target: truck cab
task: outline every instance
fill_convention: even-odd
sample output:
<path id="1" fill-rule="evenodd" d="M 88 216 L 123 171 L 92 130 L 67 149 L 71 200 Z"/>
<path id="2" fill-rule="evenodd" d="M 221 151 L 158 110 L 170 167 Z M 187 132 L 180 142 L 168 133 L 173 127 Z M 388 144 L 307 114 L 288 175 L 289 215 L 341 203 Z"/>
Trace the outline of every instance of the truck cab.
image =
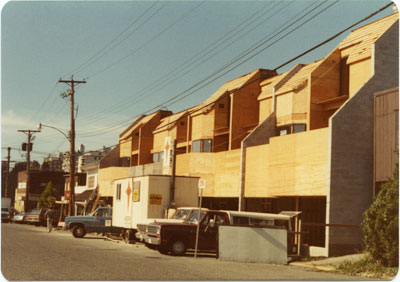
<path id="1" fill-rule="evenodd" d="M 90 214 L 86 216 L 69 216 L 65 218 L 65 222 L 64 229 L 72 231 L 73 236 L 77 238 L 81 238 L 85 236 L 88 232 L 107 233 L 120 233 L 121 228 L 116 227 L 112 226 L 112 207 L 100 207 Z"/>
<path id="2" fill-rule="evenodd" d="M 179 223 L 156 222 L 149 224 L 147 234 L 146 243 L 150 245 L 155 245 L 159 252 L 165 254 L 170 253 L 174 255 L 183 255 L 187 249 L 193 249 L 195 246 L 196 236 L 199 214 L 199 210 L 193 211 L 187 221 Z M 198 244 L 198 248 L 204 250 L 217 250 L 218 225 L 226 224 L 230 224 L 229 215 L 226 211 L 201 210 L 200 213 L 199 239 Z"/>

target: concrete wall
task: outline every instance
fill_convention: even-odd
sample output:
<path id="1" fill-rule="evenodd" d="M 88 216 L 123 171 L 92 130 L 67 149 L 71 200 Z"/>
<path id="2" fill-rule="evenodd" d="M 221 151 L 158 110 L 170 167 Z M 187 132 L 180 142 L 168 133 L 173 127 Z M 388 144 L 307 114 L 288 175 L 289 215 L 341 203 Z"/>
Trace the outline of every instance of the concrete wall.
<path id="1" fill-rule="evenodd" d="M 220 260 L 244 262 L 262 263 L 287 264 L 287 230 L 284 229 L 248 227 L 236 226 L 219 226 L 218 242 L 219 244 L 218 255 Z"/>
<path id="2" fill-rule="evenodd" d="M 330 120 L 330 145 L 329 160 L 330 164 L 329 183 L 329 191 L 327 199 L 327 223 L 334 224 L 348 224 L 359 225 L 362 220 L 362 213 L 369 207 L 372 202 L 373 172 L 373 156 L 374 152 L 373 141 L 373 105 L 374 93 L 380 91 L 398 86 L 398 31 L 398 21 L 377 40 L 373 48 L 372 61 L 372 77 L 360 88 L 358 92 L 341 107 L 339 111 L 334 114 Z M 359 228 L 327 227 L 327 244 L 329 248 L 329 256 L 353 251 L 353 249 L 362 243 L 362 234 Z"/>
<path id="3" fill-rule="evenodd" d="M 130 167 L 128 169 L 128 177 L 135 177 L 147 175 L 162 175 L 162 167 L 163 163 L 161 162 L 156 162 L 158 163 L 153 163 L 149 164 L 141 165 Z"/>

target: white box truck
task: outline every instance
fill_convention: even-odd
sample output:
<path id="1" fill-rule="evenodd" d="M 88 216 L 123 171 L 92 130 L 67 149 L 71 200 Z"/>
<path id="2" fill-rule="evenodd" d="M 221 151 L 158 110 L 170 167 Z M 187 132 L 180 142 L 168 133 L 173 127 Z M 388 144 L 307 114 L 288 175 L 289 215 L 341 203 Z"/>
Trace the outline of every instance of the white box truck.
<path id="1" fill-rule="evenodd" d="M 113 226 L 119 227 L 123 228 L 122 234 L 125 241 L 129 241 L 135 239 L 135 235 L 138 223 L 148 222 L 149 219 L 159 219 L 168 217 L 170 204 L 171 182 L 171 176 L 165 175 L 147 175 L 138 177 L 131 177 L 114 180 L 113 210 L 112 219 Z M 175 176 L 174 195 L 175 208 L 184 207 L 198 207 L 198 177 L 180 176 Z"/>
<path id="2" fill-rule="evenodd" d="M 2 201 L 1 204 L 2 211 L 6 211 L 10 212 L 11 210 L 11 198 L 8 198 L 2 197 L 1 200 Z"/>

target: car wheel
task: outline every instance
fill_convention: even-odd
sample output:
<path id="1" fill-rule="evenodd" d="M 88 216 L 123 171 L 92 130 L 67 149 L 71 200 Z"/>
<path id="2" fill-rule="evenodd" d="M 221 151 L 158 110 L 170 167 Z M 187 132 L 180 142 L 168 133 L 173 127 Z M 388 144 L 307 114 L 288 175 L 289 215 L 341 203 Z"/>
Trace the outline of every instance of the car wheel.
<path id="1" fill-rule="evenodd" d="M 184 241 L 182 240 L 176 240 L 171 244 L 171 248 L 170 249 L 172 254 L 177 256 L 181 256 L 185 254 L 186 250 L 186 246 Z"/>
<path id="2" fill-rule="evenodd" d="M 75 238 L 81 238 L 85 236 L 86 232 L 85 228 L 83 226 L 79 225 L 78 225 L 73 228 L 72 233 Z"/>

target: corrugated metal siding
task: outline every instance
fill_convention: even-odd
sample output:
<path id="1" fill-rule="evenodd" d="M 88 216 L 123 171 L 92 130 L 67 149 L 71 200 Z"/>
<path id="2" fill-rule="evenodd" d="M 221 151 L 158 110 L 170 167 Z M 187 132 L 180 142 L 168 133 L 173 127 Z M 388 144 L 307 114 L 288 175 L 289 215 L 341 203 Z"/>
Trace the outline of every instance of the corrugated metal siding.
<path id="1" fill-rule="evenodd" d="M 381 92 L 375 94 L 374 112 L 374 126 L 375 134 L 374 132 L 375 146 L 375 182 L 385 181 L 393 175 L 393 171 L 398 160 L 398 145 L 396 143 L 396 137 L 398 141 L 398 131 L 396 131 L 396 114 L 398 117 L 399 103 L 399 91 L 397 88 Z"/>

